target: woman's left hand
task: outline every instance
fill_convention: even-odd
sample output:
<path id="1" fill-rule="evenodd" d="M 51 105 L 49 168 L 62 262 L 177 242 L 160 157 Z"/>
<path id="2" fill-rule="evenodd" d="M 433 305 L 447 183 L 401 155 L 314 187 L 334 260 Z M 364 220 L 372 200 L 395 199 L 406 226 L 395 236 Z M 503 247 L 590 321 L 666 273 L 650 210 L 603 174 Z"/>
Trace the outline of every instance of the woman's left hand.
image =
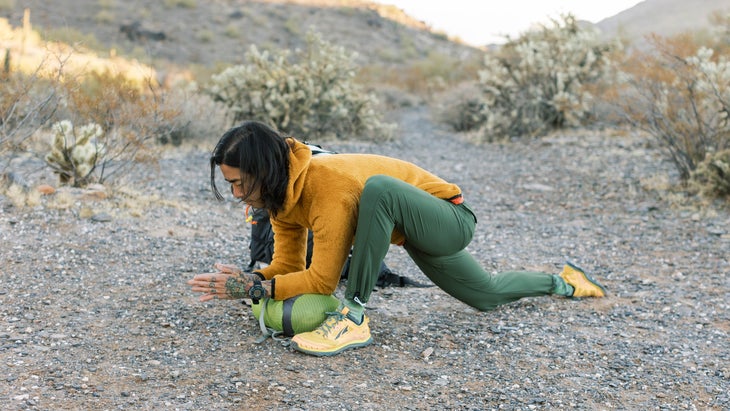
<path id="1" fill-rule="evenodd" d="M 192 291 L 195 292 L 205 293 L 198 299 L 202 302 L 214 299 L 239 299 L 248 297 L 248 291 L 253 285 L 253 281 L 260 278 L 254 274 L 230 274 L 222 272 L 215 273 L 208 273 L 195 275 L 190 281 L 189 279 L 187 283 L 192 286 Z"/>

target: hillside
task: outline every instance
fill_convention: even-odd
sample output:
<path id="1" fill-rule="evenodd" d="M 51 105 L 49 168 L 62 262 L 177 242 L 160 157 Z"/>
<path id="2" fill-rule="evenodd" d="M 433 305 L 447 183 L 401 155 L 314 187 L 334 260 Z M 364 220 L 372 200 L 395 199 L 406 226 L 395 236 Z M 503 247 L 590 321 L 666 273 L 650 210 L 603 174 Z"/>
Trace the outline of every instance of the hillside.
<path id="1" fill-rule="evenodd" d="M 130 55 L 157 66 L 170 62 L 179 65 L 199 65 L 210 68 L 240 62 L 252 43 L 263 49 L 278 48 L 290 49 L 302 46 L 307 32 L 311 30 L 321 33 L 324 38 L 358 53 L 361 63 L 398 64 L 437 53 L 461 59 L 478 52 L 475 48 L 450 41 L 445 34 L 431 32 L 425 24 L 406 15 L 399 9 L 358 0 L 276 1 L 170 0 L 163 1 L 29 0 L 15 3 L 12 9 L 0 10 L 0 17 L 6 18 L 15 26 L 21 25 L 24 7 L 30 9 L 33 28 L 46 36 L 64 41 L 75 40 L 98 49 L 107 50 L 112 49 L 121 54 Z"/>
<path id="2" fill-rule="evenodd" d="M 715 11 L 726 12 L 730 11 L 730 0 L 646 0 L 633 7 L 600 21 L 595 25 L 608 37 L 620 35 L 633 41 L 641 41 L 642 37 L 650 33 L 656 33 L 664 36 L 677 34 L 686 31 L 697 31 L 710 27 L 709 16 Z"/>
<path id="3" fill-rule="evenodd" d="M 216 69 L 224 65 L 240 63 L 249 47 L 254 44 L 263 49 L 302 47 L 307 31 L 317 31 L 326 39 L 358 53 L 359 64 L 397 66 L 435 55 L 442 55 L 461 60 L 478 55 L 479 49 L 450 40 L 446 34 L 432 31 L 430 27 L 393 6 L 382 5 L 363 0 L 173 0 L 155 1 L 133 0 L 126 1 L 106 0 L 27 0 L 12 2 L 0 9 L 0 16 L 16 27 L 21 25 L 25 8 L 30 9 L 30 22 L 44 37 L 87 46 L 105 53 L 111 50 L 116 54 L 133 57 L 159 68 L 171 63 L 178 66 Z M 730 11 L 730 0 L 646 0 L 629 9 L 595 24 L 607 37 L 620 36 L 637 41 L 650 32 L 668 36 L 686 30 L 700 30 L 709 26 L 708 15 L 719 10 Z"/>

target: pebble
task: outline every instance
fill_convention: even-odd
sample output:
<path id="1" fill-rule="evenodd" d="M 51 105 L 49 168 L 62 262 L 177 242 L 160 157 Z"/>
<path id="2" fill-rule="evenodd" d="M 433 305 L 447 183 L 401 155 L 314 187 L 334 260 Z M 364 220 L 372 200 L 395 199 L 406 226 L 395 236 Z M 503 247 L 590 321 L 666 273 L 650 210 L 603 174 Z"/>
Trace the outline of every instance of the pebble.
<path id="1" fill-rule="evenodd" d="M 50 195 L 55 193 L 56 189 L 52 186 L 46 184 L 42 184 L 38 186 L 37 187 L 37 191 L 44 195 Z"/>
<path id="2" fill-rule="evenodd" d="M 106 213 L 99 213 L 92 216 L 91 215 L 91 220 L 97 222 L 108 222 L 113 220 L 112 216 L 110 214 Z"/>

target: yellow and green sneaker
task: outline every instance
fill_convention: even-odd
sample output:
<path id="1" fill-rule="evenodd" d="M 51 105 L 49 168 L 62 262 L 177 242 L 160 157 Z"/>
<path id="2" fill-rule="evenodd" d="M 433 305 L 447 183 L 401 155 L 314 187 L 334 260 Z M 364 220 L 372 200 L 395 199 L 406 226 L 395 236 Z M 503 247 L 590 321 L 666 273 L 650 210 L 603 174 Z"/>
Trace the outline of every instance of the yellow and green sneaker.
<path id="1" fill-rule="evenodd" d="M 585 273 L 583 269 L 569 262 L 567 262 L 559 276 L 565 281 L 565 282 L 573 287 L 574 291 L 572 297 L 580 298 L 581 297 L 604 297 L 606 294 L 605 288 L 595 280 Z"/>
<path id="2" fill-rule="evenodd" d="M 335 355 L 347 349 L 361 347 L 369 345 L 372 341 L 369 325 L 369 320 L 367 316 L 363 316 L 362 324 L 356 324 L 352 319 L 347 316 L 349 309 L 344 307 L 337 312 L 328 312 L 328 318 L 316 329 L 310 332 L 301 333 L 294 336 L 291 340 L 291 347 L 296 350 L 304 353 L 316 356 L 330 356 Z"/>

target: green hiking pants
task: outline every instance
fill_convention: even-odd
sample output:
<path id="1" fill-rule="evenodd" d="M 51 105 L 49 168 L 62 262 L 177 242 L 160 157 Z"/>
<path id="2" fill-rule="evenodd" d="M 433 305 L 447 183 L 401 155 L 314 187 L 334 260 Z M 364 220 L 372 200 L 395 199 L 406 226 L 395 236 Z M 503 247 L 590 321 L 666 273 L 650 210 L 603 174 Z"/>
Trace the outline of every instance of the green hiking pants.
<path id="1" fill-rule="evenodd" d="M 376 175 L 367 180 L 361 196 L 358 219 L 345 297 L 349 301 L 367 302 L 376 282 L 380 265 L 389 248 L 392 230 L 396 229 L 405 235 L 404 248 L 422 271 L 431 281 L 450 295 L 479 310 L 486 311 L 524 297 L 562 293 L 566 285 L 559 276 L 538 272 L 513 271 L 493 274 L 487 273 L 465 248 L 472 239 L 476 223 L 476 217 L 465 203 L 458 205 L 436 197 L 403 181 L 385 175 Z"/>

